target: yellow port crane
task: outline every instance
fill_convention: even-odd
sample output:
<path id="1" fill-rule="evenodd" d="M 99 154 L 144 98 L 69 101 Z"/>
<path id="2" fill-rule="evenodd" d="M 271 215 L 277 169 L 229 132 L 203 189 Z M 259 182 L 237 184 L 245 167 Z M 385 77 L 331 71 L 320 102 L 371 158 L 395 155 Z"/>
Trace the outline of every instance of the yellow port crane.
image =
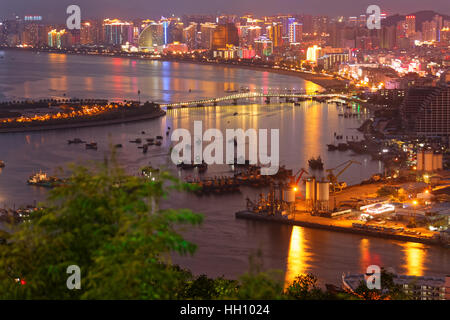
<path id="1" fill-rule="evenodd" d="M 347 186 L 346 182 L 338 182 L 338 177 L 344 172 L 353 164 L 357 164 L 362 165 L 359 161 L 349 160 L 345 162 L 332 169 L 327 169 L 326 172 L 328 173 L 327 177 L 330 183 L 330 188 L 331 192 L 340 192 Z M 343 165 L 343 167 L 335 176 L 334 171 L 342 167 Z"/>

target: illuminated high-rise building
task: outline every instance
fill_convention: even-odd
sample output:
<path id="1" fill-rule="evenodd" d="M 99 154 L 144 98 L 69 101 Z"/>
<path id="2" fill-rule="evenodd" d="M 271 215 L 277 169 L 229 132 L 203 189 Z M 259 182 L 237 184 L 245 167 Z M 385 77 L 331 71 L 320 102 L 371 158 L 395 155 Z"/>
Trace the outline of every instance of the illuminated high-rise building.
<path id="1" fill-rule="evenodd" d="M 358 18 L 355 16 L 351 16 L 349 17 L 347 22 L 348 26 L 355 27 L 356 27 L 358 22 Z"/>
<path id="2" fill-rule="evenodd" d="M 316 16 L 312 18 L 312 31 L 313 35 L 320 35 L 327 32 L 328 24 L 328 17 L 326 16 Z"/>
<path id="3" fill-rule="evenodd" d="M 169 21 L 167 19 L 163 18 L 162 18 L 161 22 L 162 20 L 163 36 L 163 44 L 166 45 L 169 43 Z"/>
<path id="4" fill-rule="evenodd" d="M 289 42 L 292 43 L 297 43 L 301 42 L 303 34 L 303 26 L 302 24 L 297 22 L 294 22 L 289 25 Z"/>
<path id="5" fill-rule="evenodd" d="M 163 23 L 151 22 L 153 23 L 148 24 L 141 33 L 139 37 L 139 50 L 144 51 L 153 51 L 160 47 L 164 45 L 164 34 Z"/>
<path id="6" fill-rule="evenodd" d="M 437 39 L 437 28 L 436 21 L 432 20 L 434 21 L 426 21 L 422 23 L 422 40 L 425 41 L 436 41 Z"/>
<path id="7" fill-rule="evenodd" d="M 187 45 L 188 49 L 195 49 L 197 46 L 197 23 L 191 22 L 189 26 L 183 29 L 183 42 Z"/>
<path id="8" fill-rule="evenodd" d="M 440 32 L 443 27 L 443 17 L 438 15 L 435 15 L 433 18 L 434 23 L 435 21 L 436 27 L 436 41 L 440 42 L 441 40 L 441 32 Z"/>
<path id="9" fill-rule="evenodd" d="M 435 87 L 410 87 L 400 109 L 402 117 L 402 123 L 405 130 L 410 133 L 415 133 L 419 136 L 440 137 L 450 138 L 450 83 L 444 83 Z M 444 79 L 446 74 L 441 77 Z"/>
<path id="10" fill-rule="evenodd" d="M 207 22 L 208 23 L 202 23 L 200 26 L 200 44 L 201 48 L 205 49 L 209 49 L 208 50 L 212 48 L 213 38 L 214 31 L 217 26 L 216 24 Z"/>
<path id="11" fill-rule="evenodd" d="M 104 36 L 105 42 L 107 45 L 111 45 L 116 46 L 123 45 L 127 43 L 133 43 L 133 27 L 132 23 L 115 19 L 111 20 L 106 18 L 103 22 Z"/>
<path id="12" fill-rule="evenodd" d="M 391 26 L 383 26 L 381 30 L 380 48 L 384 49 L 391 49 L 395 48 L 396 44 L 396 31 L 397 29 L 395 25 Z"/>
<path id="13" fill-rule="evenodd" d="M 168 43 L 178 42 L 182 42 L 183 40 L 184 23 L 177 21 L 173 21 L 169 23 L 168 32 Z"/>
<path id="14" fill-rule="evenodd" d="M 59 49 L 65 47 L 65 40 L 66 34 L 67 36 L 66 30 L 62 29 L 64 30 L 57 31 L 55 28 L 48 33 L 48 46 L 53 48 L 57 48 Z"/>
<path id="15" fill-rule="evenodd" d="M 358 21 L 357 23 L 358 27 L 363 28 L 365 27 L 367 23 L 367 19 L 366 15 L 361 15 L 358 17 Z"/>
<path id="16" fill-rule="evenodd" d="M 413 15 L 408 15 L 410 16 L 406 16 L 405 27 L 406 25 L 406 36 L 409 38 L 413 36 L 415 34 L 416 30 L 416 17 Z"/>
<path id="17" fill-rule="evenodd" d="M 262 34 L 262 28 L 259 26 L 252 26 L 248 28 L 247 37 L 246 36 L 247 42 L 247 44 L 252 45 L 254 45 L 255 40 L 261 36 Z"/>
<path id="18" fill-rule="evenodd" d="M 261 38 L 255 39 L 254 44 L 255 42 L 255 53 L 260 57 L 267 57 L 273 54 L 273 45 L 272 40 L 264 36 L 259 37 Z"/>
<path id="19" fill-rule="evenodd" d="M 239 46 L 239 42 L 238 31 L 235 25 L 231 23 L 219 25 L 215 28 L 213 35 L 213 40 L 212 49 L 224 49 L 230 46 Z"/>
<path id="20" fill-rule="evenodd" d="M 315 45 L 313 47 L 309 47 L 307 50 L 307 60 L 313 62 L 317 62 L 318 58 L 320 57 L 320 53 L 321 49 L 319 46 Z"/>
<path id="21" fill-rule="evenodd" d="M 93 21 L 85 21 L 81 23 L 80 38 L 80 44 L 83 45 L 92 45 L 100 42 L 99 35 L 99 31 L 98 24 Z"/>
<path id="22" fill-rule="evenodd" d="M 278 23 L 273 23 L 267 27 L 267 31 L 268 37 L 272 40 L 273 46 L 274 48 L 278 48 L 282 46 L 283 44 L 283 31 L 282 24 Z"/>
<path id="23" fill-rule="evenodd" d="M 22 45 L 34 46 L 38 45 L 39 39 L 39 26 L 36 24 L 28 24 L 23 27 L 23 29 L 21 33 L 21 41 Z"/>

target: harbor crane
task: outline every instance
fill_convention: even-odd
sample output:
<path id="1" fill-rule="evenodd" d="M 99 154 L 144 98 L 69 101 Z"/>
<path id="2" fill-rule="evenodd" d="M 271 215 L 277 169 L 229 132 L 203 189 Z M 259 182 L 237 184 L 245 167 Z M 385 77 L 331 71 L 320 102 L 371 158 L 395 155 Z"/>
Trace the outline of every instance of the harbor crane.
<path id="1" fill-rule="evenodd" d="M 304 173 L 309 174 L 304 168 L 302 168 L 296 172 L 295 175 L 291 176 L 290 179 L 290 186 L 292 186 L 294 188 L 298 188 L 298 184 L 301 178 Z"/>
<path id="2" fill-rule="evenodd" d="M 328 173 L 327 177 L 330 183 L 330 190 L 333 192 L 341 192 L 344 188 L 348 187 L 346 182 L 338 182 L 338 179 L 340 175 L 344 172 L 353 164 L 357 164 L 362 165 L 359 161 L 349 160 L 345 162 L 332 169 L 327 169 L 326 172 Z M 340 169 L 338 168 L 344 167 L 336 174 L 335 175 L 334 171 Z"/>

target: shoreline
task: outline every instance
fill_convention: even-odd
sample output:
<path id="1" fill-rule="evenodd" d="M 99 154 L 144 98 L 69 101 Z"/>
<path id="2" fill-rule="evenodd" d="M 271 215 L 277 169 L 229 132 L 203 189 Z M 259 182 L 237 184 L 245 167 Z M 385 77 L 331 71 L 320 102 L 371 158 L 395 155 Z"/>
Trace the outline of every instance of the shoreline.
<path id="1" fill-rule="evenodd" d="M 259 221 L 272 222 L 309 228 L 319 229 L 344 233 L 355 234 L 400 241 L 421 243 L 429 245 L 439 246 L 445 248 L 449 248 L 449 245 L 446 245 L 435 239 L 428 239 L 410 236 L 406 235 L 392 234 L 366 230 L 362 230 L 329 224 L 325 224 L 300 220 L 296 220 L 279 217 L 266 216 L 261 214 L 257 214 L 247 211 L 239 211 L 235 213 L 235 219 L 243 219 Z"/>
<path id="2" fill-rule="evenodd" d="M 87 127 L 104 126 L 132 122 L 142 121 L 147 120 L 158 118 L 166 115 L 166 112 L 162 110 L 161 111 L 131 116 L 127 117 L 104 120 L 92 120 L 84 122 L 79 122 L 60 124 L 56 124 L 37 126 L 28 127 L 6 128 L 0 128 L 0 134 L 5 133 L 16 133 L 31 132 L 52 130 L 71 129 L 82 128 Z"/>
<path id="3" fill-rule="evenodd" d="M 346 80 L 337 79 L 320 74 L 298 71 L 287 70 L 270 67 L 237 63 L 231 63 L 211 61 L 197 61 L 193 60 L 164 57 L 155 59 L 151 59 L 145 58 L 140 55 L 135 56 L 131 55 L 121 55 L 99 54 L 90 54 L 78 52 L 67 52 L 55 50 L 56 51 L 48 50 L 43 50 L 32 48 L 22 48 L 0 47 L 1 50 L 22 51 L 37 52 L 61 54 L 67 55 L 84 56 L 104 57 L 117 58 L 122 58 L 143 60 L 167 62 L 171 62 L 186 63 L 202 65 L 209 65 L 225 67 L 238 68 L 263 72 L 268 72 L 296 77 L 303 79 L 303 80 L 311 82 L 327 90 L 331 89 L 338 90 L 345 90 L 347 85 Z"/>
<path id="4" fill-rule="evenodd" d="M 335 79 L 318 74 L 311 73 L 300 71 L 295 71 L 279 69 L 268 67 L 247 65 L 241 64 L 237 64 L 220 62 L 198 61 L 194 61 L 179 59 L 174 59 L 167 58 L 163 59 L 156 59 L 156 61 L 162 61 L 184 63 L 196 64 L 203 65 L 209 65 L 225 67 L 244 69 L 257 71 L 262 72 L 268 72 L 300 78 L 306 81 L 311 82 L 325 89 L 336 89 L 340 87 L 345 90 L 345 85 L 344 80 Z M 332 81 L 336 83 L 335 85 L 329 85 Z M 340 85 L 337 85 L 337 82 L 340 82 Z"/>

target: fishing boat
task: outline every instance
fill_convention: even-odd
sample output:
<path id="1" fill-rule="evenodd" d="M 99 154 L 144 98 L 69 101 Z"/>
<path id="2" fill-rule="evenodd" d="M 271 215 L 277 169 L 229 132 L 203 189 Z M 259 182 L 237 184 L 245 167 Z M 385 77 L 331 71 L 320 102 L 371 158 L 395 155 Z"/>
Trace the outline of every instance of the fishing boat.
<path id="1" fill-rule="evenodd" d="M 45 172 L 39 171 L 38 173 L 31 175 L 27 181 L 27 184 L 31 185 L 44 187 L 48 188 L 52 188 L 57 186 L 61 184 L 61 180 L 55 177 L 51 177 L 46 174 Z"/>
<path id="2" fill-rule="evenodd" d="M 76 138 L 72 140 L 68 140 L 68 144 L 79 144 L 84 143 L 86 142 L 78 138 Z"/>
<path id="3" fill-rule="evenodd" d="M 86 149 L 98 150 L 97 149 L 97 144 L 96 142 L 92 142 L 90 143 L 86 143 Z"/>
<path id="4" fill-rule="evenodd" d="M 181 162 L 181 163 L 177 165 L 177 167 L 182 169 L 185 170 L 191 170 L 195 168 L 195 165 L 188 163 Z"/>
<path id="5" fill-rule="evenodd" d="M 336 145 L 332 144 L 327 144 L 328 150 L 329 151 L 335 151 L 338 147 Z"/>
<path id="6" fill-rule="evenodd" d="M 317 159 L 315 158 L 314 157 L 308 160 L 309 167 L 312 169 L 323 170 L 323 165 L 324 165 L 320 156 Z"/>
<path id="7" fill-rule="evenodd" d="M 198 169 L 199 173 L 202 173 L 206 172 L 208 167 L 207 163 L 203 160 L 201 164 L 197 164 L 196 166 Z"/>

